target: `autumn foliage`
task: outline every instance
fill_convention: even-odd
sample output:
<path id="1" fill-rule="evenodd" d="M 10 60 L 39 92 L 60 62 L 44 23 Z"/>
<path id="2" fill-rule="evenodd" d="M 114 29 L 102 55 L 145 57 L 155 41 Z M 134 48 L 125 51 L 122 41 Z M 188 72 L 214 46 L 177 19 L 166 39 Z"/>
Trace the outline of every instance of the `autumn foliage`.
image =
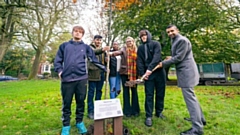
<path id="1" fill-rule="evenodd" d="M 78 0 L 73 0 L 73 3 L 76 3 L 77 1 Z"/>
<path id="2" fill-rule="evenodd" d="M 113 10 L 117 9 L 118 10 L 122 10 L 126 9 L 133 4 L 138 2 L 138 0 L 112 0 L 112 1 L 114 5 L 112 8 Z M 109 6 L 108 5 L 110 2 L 110 0 L 105 0 L 105 4 L 106 2 L 105 7 L 105 8 Z"/>
<path id="3" fill-rule="evenodd" d="M 134 3 L 138 3 L 140 1 L 138 0 L 112 0 L 113 5 L 112 8 L 113 10 L 117 9 L 118 10 L 122 10 L 126 9 Z M 109 7 L 110 0 L 105 0 L 105 7 L 104 5 L 105 8 Z M 72 0 L 73 3 L 75 3 L 78 1 L 76 0 Z"/>

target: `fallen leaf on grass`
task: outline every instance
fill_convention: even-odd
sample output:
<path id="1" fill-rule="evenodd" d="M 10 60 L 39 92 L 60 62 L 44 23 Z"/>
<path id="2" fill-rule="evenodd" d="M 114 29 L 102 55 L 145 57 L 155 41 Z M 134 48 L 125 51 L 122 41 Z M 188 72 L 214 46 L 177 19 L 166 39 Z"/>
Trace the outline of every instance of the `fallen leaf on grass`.
<path id="1" fill-rule="evenodd" d="M 21 131 L 19 131 L 15 133 L 16 135 L 21 134 Z"/>

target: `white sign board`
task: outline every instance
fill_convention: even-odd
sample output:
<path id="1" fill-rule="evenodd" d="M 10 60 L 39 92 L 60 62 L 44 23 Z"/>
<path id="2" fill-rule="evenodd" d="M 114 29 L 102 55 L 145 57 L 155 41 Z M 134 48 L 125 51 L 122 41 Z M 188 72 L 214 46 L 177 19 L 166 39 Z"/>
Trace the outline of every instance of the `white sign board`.
<path id="1" fill-rule="evenodd" d="M 120 99 L 116 98 L 115 99 L 99 100 L 95 101 L 94 104 L 94 120 L 104 119 L 109 118 L 123 116 L 123 114 L 121 106 Z"/>

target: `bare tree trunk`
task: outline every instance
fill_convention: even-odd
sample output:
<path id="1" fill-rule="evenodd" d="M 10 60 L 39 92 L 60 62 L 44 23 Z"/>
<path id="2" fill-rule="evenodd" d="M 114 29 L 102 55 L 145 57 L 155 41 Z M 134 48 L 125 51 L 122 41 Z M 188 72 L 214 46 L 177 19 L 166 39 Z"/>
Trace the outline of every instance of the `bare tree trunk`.
<path id="1" fill-rule="evenodd" d="M 8 47 L 5 43 L 1 42 L 3 43 L 0 43 L 0 62 L 1 62 L 3 58 Z"/>
<path id="2" fill-rule="evenodd" d="M 37 74 L 39 67 L 40 61 L 41 63 L 42 49 L 37 49 L 36 52 L 34 61 L 29 75 L 28 78 L 30 80 L 35 78 Z"/>
<path id="3" fill-rule="evenodd" d="M 11 43 L 14 33 L 13 35 L 14 27 L 14 22 L 12 22 L 13 14 L 15 7 L 11 7 L 6 9 L 9 10 L 6 12 L 10 12 L 8 14 L 6 13 L 1 16 L 2 23 L 0 27 L 0 42 L 1 40 L 0 45 L 0 62 L 1 62 L 10 43 Z"/>

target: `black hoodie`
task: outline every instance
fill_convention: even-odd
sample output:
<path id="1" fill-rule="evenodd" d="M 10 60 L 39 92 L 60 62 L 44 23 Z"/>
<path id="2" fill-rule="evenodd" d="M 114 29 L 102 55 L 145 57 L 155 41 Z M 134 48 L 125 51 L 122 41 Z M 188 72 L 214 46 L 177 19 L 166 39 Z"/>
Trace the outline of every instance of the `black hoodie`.
<path id="1" fill-rule="evenodd" d="M 145 74 L 146 70 L 148 70 L 152 71 L 156 65 L 157 66 L 162 60 L 161 51 L 161 46 L 159 42 L 152 40 L 152 36 L 150 32 L 147 30 L 146 29 L 147 37 L 147 41 L 145 42 L 144 43 L 141 39 L 142 44 L 138 47 L 137 56 L 137 65 L 138 75 L 143 76 Z M 147 58 L 145 55 L 145 48 L 147 48 Z M 149 78 L 150 80 L 151 78 L 152 74 Z M 159 69 L 157 70 L 161 70 L 163 69 Z"/>

